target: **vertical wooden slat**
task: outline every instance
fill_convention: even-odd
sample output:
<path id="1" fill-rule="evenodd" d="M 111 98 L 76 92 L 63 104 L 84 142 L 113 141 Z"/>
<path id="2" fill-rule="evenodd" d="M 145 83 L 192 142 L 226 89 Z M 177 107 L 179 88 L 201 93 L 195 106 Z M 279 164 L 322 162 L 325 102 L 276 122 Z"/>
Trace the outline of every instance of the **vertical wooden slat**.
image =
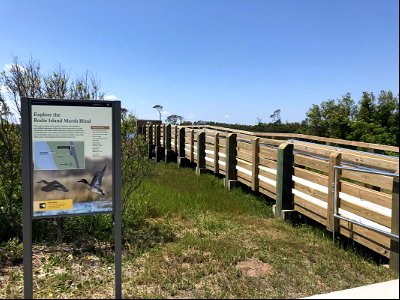
<path id="1" fill-rule="evenodd" d="M 194 131 L 195 130 L 191 129 L 190 134 L 190 142 L 189 140 L 190 146 L 190 162 L 193 163 L 194 161 Z"/>
<path id="2" fill-rule="evenodd" d="M 205 133 L 204 131 L 197 134 L 197 159 L 196 174 L 199 175 L 201 174 L 201 171 L 205 169 Z"/>
<path id="3" fill-rule="evenodd" d="M 178 162 L 179 166 L 183 166 L 185 158 L 185 128 L 180 128 L 179 131 L 179 136 L 178 134 L 179 141 L 178 158 Z"/>
<path id="4" fill-rule="evenodd" d="M 171 125 L 169 124 L 165 126 L 164 137 L 164 142 L 165 156 L 164 154 L 165 161 L 167 164 L 170 160 L 171 156 Z"/>
<path id="5" fill-rule="evenodd" d="M 341 161 L 341 153 L 332 153 L 329 158 L 328 177 L 328 187 L 327 210 L 327 216 L 326 230 L 338 232 L 338 223 L 339 225 L 338 219 L 334 219 L 333 215 L 334 203 L 333 204 L 334 198 L 334 187 L 335 183 L 334 178 L 334 167 L 340 165 Z M 338 195 L 340 191 L 340 182 L 339 178 L 341 173 L 342 172 L 338 171 L 337 182 L 336 181 Z M 339 206 L 339 198 L 337 201 L 338 208 Z"/>
<path id="6" fill-rule="evenodd" d="M 392 201 L 392 207 L 391 228 L 391 233 L 399 236 L 399 177 L 395 177 L 393 178 Z M 399 272 L 399 242 L 391 238 L 390 251 L 390 258 L 389 265 L 390 269 L 394 270 Z"/>
<path id="7" fill-rule="evenodd" d="M 219 161 L 219 133 L 215 133 L 214 138 L 214 171 L 217 175 L 219 172 Z"/>
<path id="8" fill-rule="evenodd" d="M 156 125 L 155 136 L 155 150 L 156 160 L 158 163 L 161 159 L 161 153 L 160 148 L 161 150 L 160 135 L 161 127 L 160 125 Z"/>
<path id="9" fill-rule="evenodd" d="M 258 179 L 259 171 L 259 139 L 257 136 L 252 142 L 252 190 L 254 191 L 258 191 L 259 189 L 259 177 Z"/>
<path id="10" fill-rule="evenodd" d="M 276 204 L 275 217 L 281 218 L 282 214 L 282 210 L 294 210 L 294 203 L 292 190 L 293 184 L 292 175 L 293 177 L 294 170 L 293 161 L 294 163 L 293 150 L 293 144 L 289 143 L 285 143 L 280 145 L 277 151 L 277 165 L 276 188 Z"/>
<path id="11" fill-rule="evenodd" d="M 177 146 L 178 142 L 177 144 L 178 140 L 178 126 L 175 125 L 174 128 L 174 149 L 173 149 L 175 154 L 177 154 L 178 150 Z"/>
<path id="12" fill-rule="evenodd" d="M 150 159 L 152 158 L 153 146 L 153 127 L 154 126 L 150 125 L 148 127 L 148 135 L 147 133 L 148 139 L 148 158 Z"/>
<path id="13" fill-rule="evenodd" d="M 227 135 L 226 140 L 226 160 L 225 181 L 225 186 L 230 190 L 231 186 L 230 181 L 237 180 L 236 160 L 237 150 L 236 151 L 237 143 L 237 134 L 233 133 L 231 133 Z"/>

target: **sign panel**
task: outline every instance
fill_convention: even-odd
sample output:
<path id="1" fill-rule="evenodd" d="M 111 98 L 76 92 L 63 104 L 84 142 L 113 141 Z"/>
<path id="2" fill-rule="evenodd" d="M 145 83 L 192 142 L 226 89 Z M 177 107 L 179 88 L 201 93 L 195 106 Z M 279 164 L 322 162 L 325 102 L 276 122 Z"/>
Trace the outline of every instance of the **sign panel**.
<path id="1" fill-rule="evenodd" d="M 113 104 L 106 101 L 72 101 L 32 99 L 30 107 L 30 121 L 32 172 L 32 179 L 33 217 L 47 217 L 99 213 L 112 213 L 113 209 Z"/>

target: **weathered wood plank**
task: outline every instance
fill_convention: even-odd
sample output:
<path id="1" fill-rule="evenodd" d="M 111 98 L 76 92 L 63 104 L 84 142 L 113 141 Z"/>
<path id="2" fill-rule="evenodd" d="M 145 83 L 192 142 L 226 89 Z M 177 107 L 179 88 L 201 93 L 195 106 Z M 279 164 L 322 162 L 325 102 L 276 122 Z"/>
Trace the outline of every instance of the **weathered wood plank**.
<path id="1" fill-rule="evenodd" d="M 294 156 L 294 160 L 295 164 L 300 165 L 314 169 L 322 171 L 326 173 L 328 172 L 328 163 L 325 161 L 314 158 L 309 157 L 299 154 L 295 154 Z"/>
<path id="2" fill-rule="evenodd" d="M 387 190 L 391 192 L 392 190 L 392 177 L 375 174 L 363 173 L 352 171 L 346 170 L 342 170 L 342 174 L 341 178 L 346 178 L 375 186 L 377 186 Z"/>
<path id="3" fill-rule="evenodd" d="M 324 186 L 328 186 L 328 176 L 323 175 L 307 170 L 296 167 L 294 169 L 294 175 L 296 176 L 315 183 Z"/>
<path id="4" fill-rule="evenodd" d="M 342 192 L 355 197 L 365 200 L 378 205 L 391 209 L 392 204 L 392 200 L 390 195 L 382 192 L 372 190 L 359 185 L 343 181 L 341 181 L 341 190 Z"/>

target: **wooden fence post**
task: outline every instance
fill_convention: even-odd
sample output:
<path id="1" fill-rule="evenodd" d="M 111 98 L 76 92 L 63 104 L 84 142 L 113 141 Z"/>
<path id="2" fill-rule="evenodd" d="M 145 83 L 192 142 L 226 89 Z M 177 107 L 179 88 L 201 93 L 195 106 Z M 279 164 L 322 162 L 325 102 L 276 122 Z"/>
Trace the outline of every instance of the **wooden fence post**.
<path id="1" fill-rule="evenodd" d="M 171 159 L 172 154 L 171 147 L 171 125 L 169 124 L 165 127 L 164 136 L 164 142 L 165 156 L 164 154 L 165 162 L 168 163 Z"/>
<path id="2" fill-rule="evenodd" d="M 141 132 L 144 138 L 145 140 L 146 138 L 146 134 L 147 126 L 145 125 L 143 125 L 141 129 Z"/>
<path id="3" fill-rule="evenodd" d="M 180 167 L 184 166 L 184 163 L 186 159 L 185 156 L 185 128 L 183 127 L 179 129 L 179 140 L 178 159 L 178 164 Z"/>
<path id="4" fill-rule="evenodd" d="M 190 131 L 190 139 L 189 143 L 190 147 L 190 162 L 193 163 L 194 161 L 194 131 L 192 128 Z"/>
<path id="5" fill-rule="evenodd" d="M 219 172 L 219 133 L 215 133 L 214 138 L 214 173 L 218 174 Z"/>
<path id="6" fill-rule="evenodd" d="M 155 150 L 156 162 L 162 161 L 160 160 L 162 159 L 161 150 L 162 149 L 161 146 L 160 132 L 161 130 L 160 125 L 156 125 L 155 136 L 156 140 L 155 141 Z"/>
<path id="7" fill-rule="evenodd" d="M 391 229 L 391 233 L 399 236 L 399 177 L 395 177 L 393 178 L 392 201 L 392 208 Z M 399 242 L 391 238 L 390 249 L 390 258 L 389 265 L 390 269 L 394 270 L 399 272 Z"/>
<path id="8" fill-rule="evenodd" d="M 147 133 L 148 141 L 148 158 L 151 159 L 152 159 L 153 147 L 153 125 L 148 125 L 147 130 L 148 128 L 148 135 Z"/>
<path id="9" fill-rule="evenodd" d="M 286 144 L 281 144 L 277 150 L 277 164 L 276 187 L 276 195 L 275 218 L 281 218 L 286 219 L 285 212 L 292 212 L 294 208 L 294 203 L 292 190 L 293 186 L 293 181 L 292 177 L 294 172 L 293 161 L 294 163 L 293 150 L 293 144 L 289 143 L 284 143 Z"/>
<path id="10" fill-rule="evenodd" d="M 231 188 L 235 182 L 237 182 L 236 158 L 237 152 L 237 134 L 233 133 L 231 133 L 227 135 L 226 140 L 226 159 L 225 180 L 225 185 L 229 191 Z"/>
<path id="11" fill-rule="evenodd" d="M 197 158 L 196 175 L 200 175 L 202 171 L 204 171 L 206 166 L 205 155 L 206 157 L 205 148 L 205 133 L 204 131 L 197 134 Z"/>
<path id="12" fill-rule="evenodd" d="M 259 140 L 260 140 L 257 136 L 252 142 L 252 190 L 254 191 L 258 191 L 259 189 L 259 176 L 258 178 L 259 172 L 259 148 L 260 150 L 259 144 Z"/>
<path id="13" fill-rule="evenodd" d="M 334 209 L 334 185 L 337 184 L 337 193 L 338 191 L 337 198 L 338 196 L 337 202 L 338 208 L 339 204 L 340 180 L 339 178 L 341 173 L 339 169 L 337 175 L 338 173 L 336 184 L 334 178 L 334 166 L 340 166 L 341 162 L 341 153 L 332 153 L 329 158 L 328 177 L 328 190 L 327 213 L 326 220 L 327 218 L 326 228 L 328 231 L 332 231 L 337 232 L 339 225 L 339 220 L 333 217 Z"/>
<path id="14" fill-rule="evenodd" d="M 174 150 L 173 150 L 175 154 L 175 156 L 178 152 L 177 144 L 179 143 L 177 143 L 178 139 L 178 127 L 176 124 L 174 127 Z"/>

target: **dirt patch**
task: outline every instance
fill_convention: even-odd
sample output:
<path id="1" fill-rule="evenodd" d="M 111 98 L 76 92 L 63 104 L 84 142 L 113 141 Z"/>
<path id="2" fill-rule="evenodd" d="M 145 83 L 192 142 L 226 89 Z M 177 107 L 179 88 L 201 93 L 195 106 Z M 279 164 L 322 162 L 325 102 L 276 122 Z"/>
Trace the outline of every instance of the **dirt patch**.
<path id="1" fill-rule="evenodd" d="M 250 259 L 248 260 L 242 261 L 237 263 L 236 267 L 245 275 L 251 277 L 263 277 L 268 275 L 272 269 L 272 266 L 267 263 L 265 263 L 258 259 Z"/>

